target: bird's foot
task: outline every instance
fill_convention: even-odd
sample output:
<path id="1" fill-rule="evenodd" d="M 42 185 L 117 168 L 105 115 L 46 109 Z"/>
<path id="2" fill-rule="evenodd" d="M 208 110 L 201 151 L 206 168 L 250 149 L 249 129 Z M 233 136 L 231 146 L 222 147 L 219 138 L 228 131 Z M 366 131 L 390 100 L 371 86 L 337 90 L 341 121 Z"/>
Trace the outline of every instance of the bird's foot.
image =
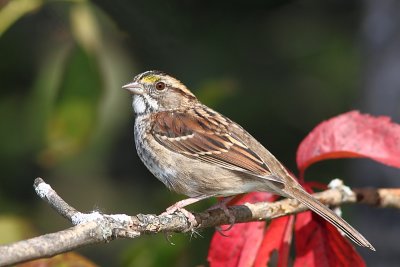
<path id="1" fill-rule="evenodd" d="M 235 196 L 231 196 L 233 197 L 227 197 L 223 199 L 216 204 L 206 210 L 208 211 L 218 209 L 222 209 L 226 216 L 229 218 L 229 222 L 230 224 L 226 229 L 222 229 L 222 227 L 221 226 L 217 226 L 216 229 L 221 235 L 225 236 L 227 235 L 223 234 L 224 231 L 228 231 L 233 227 L 235 222 L 235 218 L 232 213 L 228 208 L 227 205 Z"/>
<path id="2" fill-rule="evenodd" d="M 202 199 L 203 198 L 189 198 L 187 199 L 181 200 L 167 208 L 166 211 L 161 214 L 162 215 L 170 215 L 176 212 L 177 211 L 181 212 L 187 219 L 190 225 L 189 230 L 193 229 L 196 224 L 197 226 L 197 221 L 194 215 L 190 212 L 183 208 L 184 207 L 191 204 L 196 202 Z"/>

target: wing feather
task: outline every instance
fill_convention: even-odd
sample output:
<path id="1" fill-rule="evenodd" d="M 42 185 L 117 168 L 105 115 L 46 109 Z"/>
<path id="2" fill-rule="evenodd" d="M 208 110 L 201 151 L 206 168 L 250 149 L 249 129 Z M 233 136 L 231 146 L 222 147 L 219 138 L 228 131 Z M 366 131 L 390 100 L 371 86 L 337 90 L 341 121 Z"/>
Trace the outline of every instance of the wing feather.
<path id="1" fill-rule="evenodd" d="M 153 115 L 153 123 L 151 133 L 160 144 L 173 151 L 192 158 L 197 158 L 205 162 L 219 165 L 221 167 L 245 173 L 277 182 L 282 183 L 281 179 L 271 173 L 268 167 L 262 159 L 253 151 L 237 136 L 230 133 L 226 127 L 227 123 L 227 119 L 213 112 L 169 112 L 165 111 Z M 217 124 L 220 118 L 221 123 Z"/>

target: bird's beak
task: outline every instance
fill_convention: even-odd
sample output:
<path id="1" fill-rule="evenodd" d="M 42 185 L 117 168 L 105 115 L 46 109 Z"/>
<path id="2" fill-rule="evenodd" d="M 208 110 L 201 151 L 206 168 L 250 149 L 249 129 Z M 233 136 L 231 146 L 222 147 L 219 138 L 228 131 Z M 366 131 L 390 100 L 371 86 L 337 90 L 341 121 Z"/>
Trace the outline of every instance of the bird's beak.
<path id="1" fill-rule="evenodd" d="M 121 87 L 126 90 L 131 94 L 136 95 L 140 95 L 144 94 L 143 86 L 140 83 L 134 82 L 127 84 Z"/>

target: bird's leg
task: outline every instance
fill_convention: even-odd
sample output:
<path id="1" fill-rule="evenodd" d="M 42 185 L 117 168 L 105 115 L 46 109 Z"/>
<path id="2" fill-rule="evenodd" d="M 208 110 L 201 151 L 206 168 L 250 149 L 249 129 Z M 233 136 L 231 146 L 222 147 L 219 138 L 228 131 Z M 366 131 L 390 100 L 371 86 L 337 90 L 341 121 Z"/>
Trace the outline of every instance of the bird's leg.
<path id="1" fill-rule="evenodd" d="M 182 207 L 184 207 L 199 201 L 211 197 L 207 195 L 208 196 L 202 195 L 204 196 L 195 197 L 182 200 L 177 202 L 166 209 L 167 210 L 160 215 L 168 215 L 172 214 L 176 211 L 179 211 L 185 215 L 185 216 L 188 220 L 192 228 L 196 222 L 196 220 L 193 214 Z"/>
<path id="2" fill-rule="evenodd" d="M 221 234 L 224 236 L 226 236 L 221 232 L 230 230 L 233 226 L 235 222 L 235 218 L 229 210 L 227 206 L 227 202 L 228 203 L 237 196 L 229 196 L 231 197 L 226 197 L 219 201 L 217 201 L 219 202 L 208 209 L 206 210 L 208 211 L 218 209 L 222 209 L 227 217 L 229 217 L 229 222 L 230 224 L 228 228 L 226 229 L 222 229 L 220 226 L 216 227 L 216 230 Z"/>
<path id="3" fill-rule="evenodd" d="M 229 211 L 226 204 L 230 202 L 230 201 L 236 197 L 237 196 L 232 196 L 228 197 L 224 197 L 223 199 L 219 200 L 217 204 L 214 205 L 207 209 L 207 211 L 219 209 L 222 209 L 227 216 L 229 212 Z"/>

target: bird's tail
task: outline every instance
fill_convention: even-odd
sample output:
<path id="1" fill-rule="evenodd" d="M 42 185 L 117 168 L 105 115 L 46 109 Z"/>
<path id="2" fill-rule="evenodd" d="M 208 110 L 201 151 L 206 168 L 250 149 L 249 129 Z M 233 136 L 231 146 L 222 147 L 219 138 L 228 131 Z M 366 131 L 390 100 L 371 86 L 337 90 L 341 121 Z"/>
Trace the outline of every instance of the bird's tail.
<path id="1" fill-rule="evenodd" d="M 369 243 L 365 237 L 356 230 L 348 223 L 331 210 L 302 189 L 297 187 L 293 187 L 289 192 L 285 190 L 286 193 L 297 200 L 310 209 L 341 230 L 354 242 L 360 246 L 366 247 L 371 249 L 371 250 L 375 251 L 375 248 Z"/>

